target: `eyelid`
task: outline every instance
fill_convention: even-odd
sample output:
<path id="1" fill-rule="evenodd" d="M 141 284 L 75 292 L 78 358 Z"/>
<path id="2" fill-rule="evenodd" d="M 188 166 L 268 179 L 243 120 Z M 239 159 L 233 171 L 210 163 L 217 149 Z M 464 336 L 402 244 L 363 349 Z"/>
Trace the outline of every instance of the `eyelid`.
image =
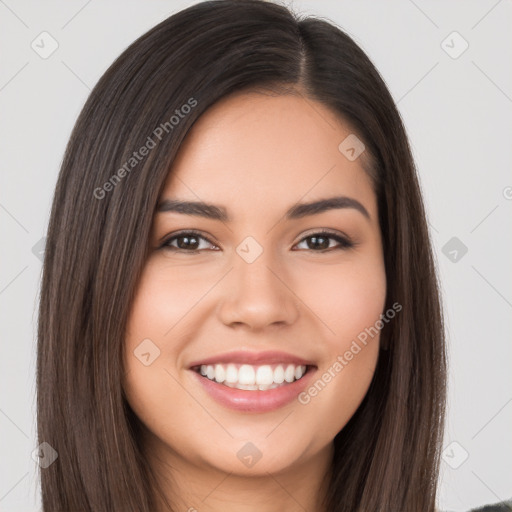
<path id="1" fill-rule="evenodd" d="M 347 240 L 347 242 L 352 242 L 351 238 L 347 235 L 341 231 L 328 228 L 321 227 L 319 228 L 314 228 L 303 233 L 301 235 L 297 242 L 294 245 L 313 235 L 318 234 L 327 234 L 343 238 Z"/>

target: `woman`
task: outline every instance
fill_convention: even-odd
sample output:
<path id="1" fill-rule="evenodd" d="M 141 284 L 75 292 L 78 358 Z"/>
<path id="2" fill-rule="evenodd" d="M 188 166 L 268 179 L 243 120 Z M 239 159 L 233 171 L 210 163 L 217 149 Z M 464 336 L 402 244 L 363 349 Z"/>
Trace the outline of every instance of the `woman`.
<path id="1" fill-rule="evenodd" d="M 52 208 L 42 282 L 38 338 L 38 436 L 59 453 L 55 462 L 40 472 L 44 511 L 307 510 L 336 512 L 435 511 L 445 405 L 446 359 L 440 299 L 422 199 L 405 130 L 390 94 L 375 67 L 350 37 L 325 20 L 297 16 L 283 6 L 258 0 L 201 2 L 173 15 L 139 38 L 112 64 L 92 92 L 77 121 L 63 161 Z"/>

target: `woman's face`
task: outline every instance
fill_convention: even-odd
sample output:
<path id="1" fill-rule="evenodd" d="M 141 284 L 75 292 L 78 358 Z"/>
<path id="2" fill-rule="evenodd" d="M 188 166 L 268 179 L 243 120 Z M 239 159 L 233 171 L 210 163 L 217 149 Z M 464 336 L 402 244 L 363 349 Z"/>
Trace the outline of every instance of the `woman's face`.
<path id="1" fill-rule="evenodd" d="M 331 453 L 333 437 L 345 426 L 365 396 L 375 370 L 379 349 L 379 335 L 369 336 L 367 331 L 378 323 L 385 304 L 386 282 L 376 198 L 360 157 L 350 129 L 322 104 L 296 95 L 277 96 L 247 93 L 222 99 L 196 122 L 183 144 L 167 180 L 153 224 L 150 255 L 147 259 L 129 318 L 124 355 L 126 368 L 124 387 L 129 404 L 147 430 L 147 442 L 175 468 L 215 469 L 241 475 L 262 475 L 299 467 Z M 215 208 L 178 209 L 173 210 L 170 200 L 213 204 Z M 334 208 L 306 209 L 300 205 L 343 196 Z"/>

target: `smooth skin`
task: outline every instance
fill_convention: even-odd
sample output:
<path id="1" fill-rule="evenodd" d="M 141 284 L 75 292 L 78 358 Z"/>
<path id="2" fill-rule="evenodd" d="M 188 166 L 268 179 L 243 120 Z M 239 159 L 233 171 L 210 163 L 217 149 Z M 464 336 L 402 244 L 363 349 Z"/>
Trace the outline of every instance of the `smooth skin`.
<path id="1" fill-rule="evenodd" d="M 378 334 L 305 405 L 296 400 L 270 413 L 249 413 L 229 409 L 210 398 L 189 368 L 191 362 L 235 350 L 281 350 L 314 362 L 318 368 L 313 383 L 344 354 L 362 331 L 376 324 L 385 307 L 386 281 L 376 196 L 362 162 L 364 155 L 351 162 L 337 147 L 351 132 L 350 127 L 322 104 L 298 94 L 277 95 L 247 92 L 224 97 L 200 117 L 184 140 L 160 198 L 208 202 L 224 207 L 232 220 L 227 222 L 172 212 L 156 212 L 150 242 L 151 249 L 140 280 L 127 327 L 124 387 L 128 402 L 145 427 L 144 444 L 149 459 L 176 510 L 207 512 L 319 511 L 333 452 L 333 439 L 354 414 L 366 394 L 375 371 L 379 350 Z M 355 208 L 340 208 L 288 221 L 283 216 L 292 205 L 343 195 L 359 201 L 369 213 L 369 219 Z M 160 349 L 160 355 L 146 367 L 133 353 L 144 339 L 149 339 Z M 250 235 L 264 251 L 250 264 L 235 250 Z M 236 453 L 250 441 L 263 455 L 251 468 L 243 464 Z M 311 239 L 325 228 L 355 244 L 348 248 L 331 238 Z M 172 233 L 188 229 L 199 230 L 202 237 L 187 236 L 170 240 Z"/>

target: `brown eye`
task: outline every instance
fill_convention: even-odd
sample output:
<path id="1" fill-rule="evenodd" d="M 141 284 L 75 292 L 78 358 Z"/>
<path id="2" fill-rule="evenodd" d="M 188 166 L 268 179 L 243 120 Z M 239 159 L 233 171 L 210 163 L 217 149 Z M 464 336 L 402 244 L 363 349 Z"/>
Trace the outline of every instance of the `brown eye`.
<path id="1" fill-rule="evenodd" d="M 354 245 L 351 241 L 344 237 L 328 232 L 318 232 L 320 233 L 315 233 L 303 238 L 299 244 L 306 241 L 307 249 L 312 250 L 315 252 L 320 252 L 325 250 L 334 249 L 347 249 L 353 247 Z M 332 246 L 330 242 L 333 240 L 338 243 L 338 246 Z"/>
<path id="2" fill-rule="evenodd" d="M 206 238 L 195 231 L 183 231 L 168 238 L 162 243 L 161 248 L 168 250 L 188 252 L 192 253 L 197 252 L 203 249 L 207 249 L 211 246 L 215 247 L 215 245 Z M 202 241 L 208 242 L 202 246 L 204 247 L 200 247 Z M 174 245 L 175 240 L 176 244 Z"/>

